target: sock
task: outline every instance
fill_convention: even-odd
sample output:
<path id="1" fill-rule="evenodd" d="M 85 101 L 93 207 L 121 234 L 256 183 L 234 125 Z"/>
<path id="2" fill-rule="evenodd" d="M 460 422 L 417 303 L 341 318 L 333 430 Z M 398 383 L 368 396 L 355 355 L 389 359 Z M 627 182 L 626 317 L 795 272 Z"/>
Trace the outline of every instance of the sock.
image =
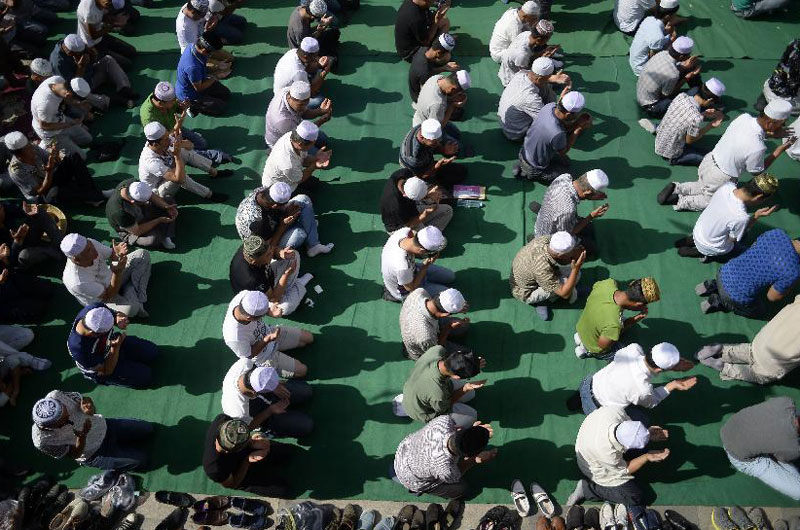
<path id="1" fill-rule="evenodd" d="M 713 358 L 708 358 L 700 359 L 701 363 L 718 371 L 722 371 L 724 367 L 724 363 L 722 359 L 718 359 L 711 357 Z"/>
<path id="2" fill-rule="evenodd" d="M 313 257 L 319 254 L 326 254 L 330 252 L 334 246 L 333 242 L 325 245 L 319 243 L 312 247 L 308 248 L 307 253 L 308 257 Z"/>
<path id="3" fill-rule="evenodd" d="M 582 503 L 586 496 L 585 489 L 584 491 L 585 480 L 582 479 L 578 481 L 575 489 L 569 497 L 566 504 L 568 506 L 576 505 Z"/>
<path id="4" fill-rule="evenodd" d="M 701 360 L 720 356 L 722 351 L 722 344 L 712 344 L 704 347 L 697 352 L 696 356 L 697 360 Z"/>

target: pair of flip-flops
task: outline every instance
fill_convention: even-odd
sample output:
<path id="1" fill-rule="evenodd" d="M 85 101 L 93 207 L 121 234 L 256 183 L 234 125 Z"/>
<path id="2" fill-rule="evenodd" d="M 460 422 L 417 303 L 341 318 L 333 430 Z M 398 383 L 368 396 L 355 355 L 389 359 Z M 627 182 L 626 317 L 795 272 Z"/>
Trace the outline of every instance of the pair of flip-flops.
<path id="1" fill-rule="evenodd" d="M 511 492 L 513 501 L 518 513 L 522 517 L 526 517 L 535 514 L 537 510 L 533 509 L 534 505 L 531 502 L 531 497 L 539 511 L 545 518 L 552 518 L 555 514 L 556 510 L 555 505 L 552 500 L 543 488 L 537 483 L 533 482 L 530 486 L 530 497 L 529 497 L 521 480 L 515 479 L 511 486 Z"/>

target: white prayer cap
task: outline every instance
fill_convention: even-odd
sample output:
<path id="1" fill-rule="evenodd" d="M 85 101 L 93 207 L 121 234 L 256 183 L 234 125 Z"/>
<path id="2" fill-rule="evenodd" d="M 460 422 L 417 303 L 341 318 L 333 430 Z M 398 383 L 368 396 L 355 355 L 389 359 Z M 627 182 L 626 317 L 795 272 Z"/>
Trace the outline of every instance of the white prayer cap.
<path id="1" fill-rule="evenodd" d="M 24 148 L 28 144 L 28 140 L 24 134 L 18 131 L 13 131 L 5 135 L 4 140 L 5 145 L 9 150 L 14 151 Z"/>
<path id="2" fill-rule="evenodd" d="M 289 201 L 291 197 L 292 190 L 290 185 L 284 182 L 276 182 L 270 186 L 269 191 L 269 195 L 272 201 L 279 204 L 283 204 Z"/>
<path id="3" fill-rule="evenodd" d="M 209 11 L 212 13 L 217 13 L 222 12 L 225 8 L 225 4 L 219 0 L 209 0 Z"/>
<path id="4" fill-rule="evenodd" d="M 452 51 L 456 44 L 454 37 L 448 33 L 443 33 L 439 35 L 438 41 L 441 47 L 448 51 Z"/>
<path id="5" fill-rule="evenodd" d="M 693 51 L 694 41 L 690 37 L 686 36 L 679 36 L 672 44 L 672 48 L 676 51 L 681 54 L 689 54 Z"/>
<path id="6" fill-rule="evenodd" d="M 724 95 L 726 88 L 724 84 L 718 79 L 714 77 L 712 77 L 705 82 L 705 86 L 707 90 L 716 96 L 720 97 Z"/>
<path id="7" fill-rule="evenodd" d="M 601 192 L 607 188 L 609 184 L 609 179 L 606 173 L 601 169 L 592 169 L 586 173 L 588 182 L 591 187 L 596 191 Z"/>
<path id="8" fill-rule="evenodd" d="M 297 100 L 305 100 L 310 99 L 311 94 L 311 90 L 310 85 L 307 81 L 297 80 L 291 84 L 290 88 L 289 93 L 291 97 Z"/>
<path id="9" fill-rule="evenodd" d="M 653 361 L 658 367 L 664 370 L 668 370 L 674 367 L 680 360 L 680 354 L 677 347 L 670 343 L 664 342 L 656 345 L 651 349 L 651 353 Z"/>
<path id="10" fill-rule="evenodd" d="M 461 89 L 466 90 L 470 88 L 471 84 L 471 78 L 469 74 L 466 70 L 459 70 L 456 74 L 456 78 Z"/>
<path id="11" fill-rule="evenodd" d="M 30 68 L 31 72 L 40 76 L 45 77 L 49 77 L 53 75 L 52 65 L 48 60 L 41 58 L 35 58 L 30 64 Z"/>
<path id="12" fill-rule="evenodd" d="M 311 13 L 314 17 L 321 17 L 327 13 L 328 8 L 326 2 L 323 0 L 312 0 L 309 5 L 309 9 Z"/>
<path id="13" fill-rule="evenodd" d="M 112 0 L 112 7 L 116 10 L 122 9 L 125 5 L 125 0 Z"/>
<path id="14" fill-rule="evenodd" d="M 85 50 L 85 44 L 83 40 L 76 34 L 68 34 L 64 39 L 64 45 L 69 51 L 74 52 L 81 52 Z"/>
<path id="15" fill-rule="evenodd" d="M 764 108 L 764 114 L 768 117 L 775 120 L 785 120 L 789 118 L 792 110 L 792 104 L 786 100 L 782 99 L 774 99 Z"/>
<path id="16" fill-rule="evenodd" d="M 135 181 L 128 186 L 128 192 L 130 196 L 134 201 L 141 202 L 145 202 L 149 201 L 152 196 L 153 191 L 149 184 L 139 181 Z"/>
<path id="17" fill-rule="evenodd" d="M 154 141 L 161 139 L 167 132 L 165 126 L 159 122 L 154 121 L 147 124 L 144 128 L 144 133 L 147 140 Z"/>
<path id="18" fill-rule="evenodd" d="M 649 431 L 643 422 L 628 420 L 621 423 L 617 426 L 615 435 L 618 442 L 627 449 L 641 449 L 645 447 L 649 441 Z"/>
<path id="19" fill-rule="evenodd" d="M 564 231 L 560 231 L 552 234 L 549 244 L 550 250 L 559 255 L 565 254 L 571 251 L 575 246 L 575 238 L 568 232 Z"/>
<path id="20" fill-rule="evenodd" d="M 305 37 L 301 42 L 300 48 L 303 52 L 310 53 L 318 53 L 320 48 L 319 47 L 319 42 L 313 37 Z"/>
<path id="21" fill-rule="evenodd" d="M 427 226 L 417 232 L 417 238 L 421 246 L 425 249 L 431 252 L 438 252 L 445 248 L 447 242 L 440 229 L 434 226 Z"/>
<path id="22" fill-rule="evenodd" d="M 450 313 L 457 313 L 463 310 L 466 304 L 466 301 L 462 294 L 456 289 L 450 288 L 438 294 L 438 300 L 440 305 L 445 312 Z"/>
<path id="23" fill-rule="evenodd" d="M 263 366 L 255 368 L 250 374 L 249 379 L 249 385 L 256 393 L 271 392 L 277 388 L 279 381 L 278 374 L 274 368 Z"/>
<path id="24" fill-rule="evenodd" d="M 81 78 L 73 78 L 70 82 L 70 86 L 72 91 L 81 98 L 87 97 L 90 93 L 90 87 L 88 83 L 85 79 Z"/>
<path id="25" fill-rule="evenodd" d="M 80 254 L 86 247 L 88 243 L 87 239 L 82 235 L 75 233 L 70 233 L 63 238 L 60 244 L 61 251 L 68 257 L 73 258 Z"/>
<path id="26" fill-rule="evenodd" d="M 540 7 L 537 1 L 532 0 L 528 0 L 522 5 L 521 9 L 524 14 L 529 15 L 540 15 Z"/>
<path id="27" fill-rule="evenodd" d="M 176 99 L 176 95 L 175 90 L 172 84 L 165 81 L 160 81 L 156 86 L 154 90 L 154 94 L 156 98 L 161 101 L 172 101 Z"/>
<path id="28" fill-rule="evenodd" d="M 269 306 L 269 301 L 265 293 L 258 291 L 246 291 L 246 292 L 241 301 L 240 305 L 242 310 L 249 315 L 253 317 L 260 317 L 267 313 Z"/>
<path id="29" fill-rule="evenodd" d="M 553 60 L 548 57 L 539 57 L 532 62 L 531 70 L 536 74 L 542 76 L 546 76 L 551 75 L 554 71 L 554 65 Z"/>
<path id="30" fill-rule="evenodd" d="M 403 189 L 404 194 L 410 199 L 415 201 L 419 201 L 427 195 L 428 191 L 428 186 L 423 180 L 417 177 L 411 177 L 404 182 Z"/>
<path id="31" fill-rule="evenodd" d="M 319 132 L 319 128 L 316 124 L 312 122 L 307 120 L 302 120 L 298 125 L 295 130 L 300 137 L 304 140 L 308 142 L 314 142 L 317 140 Z"/>
<path id="32" fill-rule="evenodd" d="M 582 93 L 577 91 L 571 91 L 565 95 L 561 99 L 560 104 L 566 111 L 571 112 L 579 112 L 584 108 L 585 104 L 585 99 Z"/>
<path id="33" fill-rule="evenodd" d="M 86 326 L 89 330 L 98 333 L 106 333 L 112 329 L 114 324 L 114 316 L 110 309 L 106 307 L 97 307 L 87 312 L 83 319 Z"/>
<path id="34" fill-rule="evenodd" d="M 208 9 L 208 0 L 190 0 L 189 4 L 190 2 L 191 7 L 198 11 L 202 12 L 206 12 Z"/>
<path id="35" fill-rule="evenodd" d="M 442 137 L 442 130 L 440 122 L 434 119 L 428 119 L 423 121 L 421 125 L 421 132 L 423 137 L 430 140 L 436 140 Z"/>
<path id="36" fill-rule="evenodd" d="M 679 0 L 661 0 L 659 4 L 659 6 L 663 9 L 673 9 L 677 7 L 679 7 Z"/>

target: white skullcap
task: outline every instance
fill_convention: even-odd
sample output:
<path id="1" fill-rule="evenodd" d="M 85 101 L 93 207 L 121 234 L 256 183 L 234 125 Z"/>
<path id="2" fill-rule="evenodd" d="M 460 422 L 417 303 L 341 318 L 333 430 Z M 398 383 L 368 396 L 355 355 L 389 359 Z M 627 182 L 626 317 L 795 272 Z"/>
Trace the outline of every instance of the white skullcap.
<path id="1" fill-rule="evenodd" d="M 427 119 L 421 123 L 421 132 L 423 137 L 429 140 L 436 140 L 442 137 L 442 130 L 440 122 L 434 119 Z"/>
<path id="2" fill-rule="evenodd" d="M 606 173 L 601 169 L 592 169 L 586 173 L 588 182 L 591 187 L 596 191 L 600 192 L 604 190 L 608 187 L 609 183 L 609 179 Z"/>
<path id="3" fill-rule="evenodd" d="M 255 368 L 250 374 L 249 379 L 249 385 L 256 393 L 271 392 L 277 388 L 279 381 L 278 374 L 274 368 L 263 366 Z"/>
<path id="4" fill-rule="evenodd" d="M 292 83 L 290 87 L 289 93 L 291 97 L 297 100 L 305 100 L 310 99 L 311 93 L 311 89 L 310 84 L 306 81 L 301 80 L 297 80 Z"/>
<path id="5" fill-rule="evenodd" d="M 443 33 L 439 35 L 438 42 L 446 51 L 451 51 L 455 48 L 456 42 L 453 36 L 448 33 Z"/>
<path id="6" fill-rule="evenodd" d="M 566 111 L 571 112 L 579 112 L 584 108 L 585 104 L 585 99 L 582 93 L 575 91 L 569 91 L 565 96 L 561 98 L 560 104 Z"/>
<path id="7" fill-rule="evenodd" d="M 64 39 L 64 45 L 69 51 L 74 52 L 81 52 L 85 50 L 85 44 L 83 40 L 76 34 L 68 34 Z"/>
<path id="8" fill-rule="evenodd" d="M 553 73 L 555 68 L 554 63 L 552 59 L 548 57 L 537 57 L 533 62 L 531 66 L 531 70 L 536 74 L 542 76 L 547 76 Z"/>
<path id="9" fill-rule="evenodd" d="M 520 9 L 527 15 L 540 15 L 540 7 L 537 1 L 529 0 L 524 3 Z"/>
<path id="10" fill-rule="evenodd" d="M 276 182 L 270 186 L 269 191 L 269 195 L 272 201 L 279 204 L 283 204 L 289 201 L 291 197 L 292 190 L 290 185 L 284 182 Z"/>
<path id="11" fill-rule="evenodd" d="M 466 301 L 462 294 L 457 290 L 453 288 L 449 288 L 438 295 L 438 300 L 440 305 L 445 312 L 450 313 L 457 313 L 463 310 L 466 304 Z"/>
<path id="12" fill-rule="evenodd" d="M 172 101 L 176 99 L 176 95 L 174 87 L 171 83 L 164 81 L 160 81 L 156 86 L 154 90 L 154 94 L 156 98 L 161 101 Z"/>
<path id="13" fill-rule="evenodd" d="M 128 186 L 128 192 L 130 196 L 134 201 L 141 202 L 145 202 L 149 201 L 152 196 L 153 191 L 149 184 L 139 181 L 135 181 Z"/>
<path id="14" fill-rule="evenodd" d="M 14 131 L 5 135 L 4 140 L 5 145 L 9 150 L 14 151 L 24 148 L 28 144 L 28 140 L 25 135 L 18 131 Z"/>
<path id="15" fill-rule="evenodd" d="M 87 312 L 83 319 L 86 326 L 89 330 L 98 333 L 107 333 L 113 328 L 114 322 L 114 316 L 110 309 L 106 307 L 97 307 Z"/>
<path id="16" fill-rule="evenodd" d="M 719 97 L 723 96 L 726 90 L 725 86 L 718 78 L 712 77 L 705 82 L 705 86 L 707 90 L 716 96 Z"/>
<path id="17" fill-rule="evenodd" d="M 122 9 L 125 5 L 125 0 L 112 0 L 112 5 L 115 10 L 117 10 Z"/>
<path id="18" fill-rule="evenodd" d="M 62 76 L 56 75 L 53 76 L 45 80 L 43 83 L 51 86 L 53 85 L 60 84 L 64 84 L 66 83 L 65 79 Z"/>
<path id="19" fill-rule="evenodd" d="M 690 37 L 686 36 L 679 36 L 672 44 L 672 48 L 676 51 L 681 54 L 689 54 L 693 51 L 694 41 Z"/>
<path id="20" fill-rule="evenodd" d="M 679 6 L 679 0 L 661 0 L 659 4 L 661 8 L 666 9 L 673 9 Z"/>
<path id="21" fill-rule="evenodd" d="M 85 79 L 75 77 L 70 82 L 70 86 L 72 91 L 81 98 L 85 98 L 89 95 L 91 91 L 88 83 Z"/>
<path id="22" fill-rule="evenodd" d="M 318 53 L 320 48 L 319 47 L 319 42 L 313 37 L 305 37 L 301 42 L 300 48 L 303 52 L 310 53 Z"/>
<path id="23" fill-rule="evenodd" d="M 427 195 L 428 191 L 428 186 L 423 180 L 417 177 L 411 177 L 404 182 L 403 189 L 404 194 L 410 199 L 414 201 L 419 201 Z"/>
<path id="24" fill-rule="evenodd" d="M 52 65 L 48 60 L 41 58 L 35 58 L 30 64 L 30 68 L 31 72 L 40 76 L 45 77 L 49 77 L 53 75 Z"/>
<path id="25" fill-rule="evenodd" d="M 311 13 L 314 17 L 321 17 L 327 13 L 328 8 L 326 2 L 323 0 L 312 0 L 309 5 L 309 9 Z"/>
<path id="26" fill-rule="evenodd" d="M 459 70 L 456 74 L 456 78 L 460 87 L 464 90 L 470 89 L 471 84 L 471 78 L 469 74 L 466 70 Z"/>
<path id="27" fill-rule="evenodd" d="M 421 246 L 425 249 L 431 252 L 437 252 L 445 248 L 447 242 L 440 229 L 434 226 L 427 226 L 417 232 L 417 238 Z"/>
<path id="28" fill-rule="evenodd" d="M 86 247 L 88 243 L 87 239 L 82 235 L 75 233 L 70 233 L 63 238 L 60 244 L 61 251 L 68 257 L 73 258 L 80 254 Z"/>
<path id="29" fill-rule="evenodd" d="M 628 420 L 619 424 L 616 429 L 616 440 L 627 449 L 641 449 L 645 447 L 649 441 L 649 431 L 642 422 Z"/>
<path id="30" fill-rule="evenodd" d="M 791 103 L 783 99 L 774 99 L 764 108 L 764 114 L 768 117 L 775 120 L 785 120 L 789 118 L 793 107 Z"/>
<path id="31" fill-rule="evenodd" d="M 198 11 L 202 12 L 206 12 L 208 9 L 208 0 L 190 0 L 189 4 L 190 2 L 191 7 Z"/>
<path id="32" fill-rule="evenodd" d="M 664 370 L 668 370 L 674 367 L 680 361 L 680 354 L 677 348 L 672 343 L 663 342 L 656 345 L 651 349 L 651 353 L 653 361 L 658 367 Z"/>
<path id="33" fill-rule="evenodd" d="M 310 142 L 314 142 L 317 140 L 319 132 L 319 128 L 316 124 L 312 122 L 307 120 L 302 120 L 295 129 L 298 135 L 304 140 Z"/>
<path id="34" fill-rule="evenodd" d="M 269 301 L 265 293 L 258 291 L 246 291 L 246 292 L 242 299 L 240 304 L 243 311 L 253 317 L 260 317 L 267 313 L 269 306 Z"/>
<path id="35" fill-rule="evenodd" d="M 222 12 L 225 8 L 226 7 L 224 3 L 219 0 L 210 0 L 209 3 L 209 11 L 212 13 L 217 13 Z"/>
<path id="36" fill-rule="evenodd" d="M 559 255 L 570 252 L 575 246 L 575 238 L 568 232 L 564 231 L 560 231 L 553 234 L 550 239 L 549 246 L 550 250 Z"/>
<path id="37" fill-rule="evenodd" d="M 154 121 L 148 123 L 144 128 L 144 133 L 147 140 L 153 141 L 161 139 L 165 135 L 167 131 L 165 126 L 159 122 Z"/>

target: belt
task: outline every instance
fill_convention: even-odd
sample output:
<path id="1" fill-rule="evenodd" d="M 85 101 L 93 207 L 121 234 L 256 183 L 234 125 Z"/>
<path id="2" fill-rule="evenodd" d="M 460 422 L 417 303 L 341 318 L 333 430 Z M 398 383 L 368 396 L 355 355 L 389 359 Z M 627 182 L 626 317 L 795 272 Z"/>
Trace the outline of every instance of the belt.
<path id="1" fill-rule="evenodd" d="M 598 409 L 599 408 L 603 406 L 597 401 L 597 400 L 594 395 L 593 390 L 593 377 L 591 381 L 590 379 L 590 383 L 589 388 L 592 401 Z"/>

